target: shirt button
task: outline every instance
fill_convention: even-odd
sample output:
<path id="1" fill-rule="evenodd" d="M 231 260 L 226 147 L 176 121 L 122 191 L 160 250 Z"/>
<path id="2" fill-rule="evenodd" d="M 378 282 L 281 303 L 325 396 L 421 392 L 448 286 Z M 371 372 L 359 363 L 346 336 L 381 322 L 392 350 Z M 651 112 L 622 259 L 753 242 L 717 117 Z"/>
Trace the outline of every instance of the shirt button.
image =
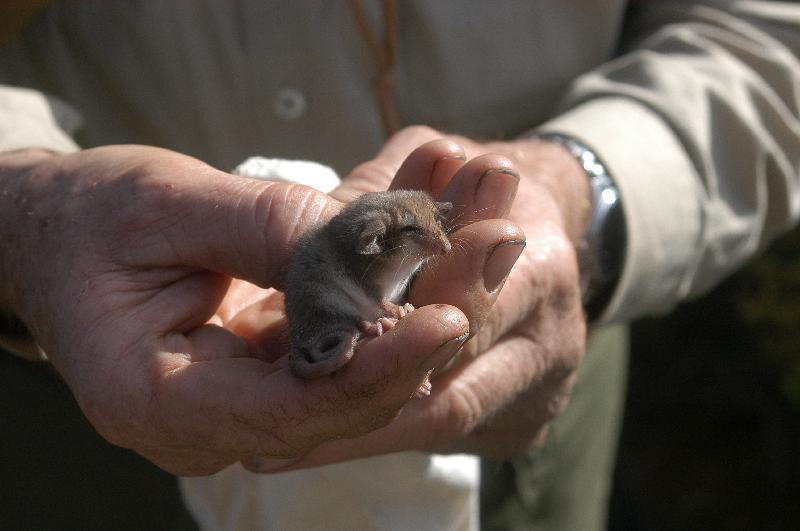
<path id="1" fill-rule="evenodd" d="M 302 92 L 293 88 L 284 88 L 279 90 L 273 99 L 273 109 L 278 116 L 286 120 L 295 120 L 299 118 L 305 113 L 307 105 L 306 99 Z"/>

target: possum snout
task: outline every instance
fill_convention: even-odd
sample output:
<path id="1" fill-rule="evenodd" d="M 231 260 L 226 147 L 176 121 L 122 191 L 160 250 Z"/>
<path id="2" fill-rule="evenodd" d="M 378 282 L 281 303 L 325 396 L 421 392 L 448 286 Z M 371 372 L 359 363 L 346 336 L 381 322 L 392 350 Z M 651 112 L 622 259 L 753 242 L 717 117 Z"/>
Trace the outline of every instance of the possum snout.
<path id="1" fill-rule="evenodd" d="M 442 234 L 441 235 L 430 238 L 425 246 L 426 251 L 431 255 L 442 254 L 446 254 L 450 252 L 452 247 L 450 242 L 446 235 Z"/>
<path id="2" fill-rule="evenodd" d="M 304 355 L 308 361 L 313 362 L 319 361 L 330 357 L 332 353 L 338 350 L 344 341 L 343 334 L 337 333 L 325 337 L 321 340 L 317 348 L 311 349 L 305 349 Z"/>
<path id="3" fill-rule="evenodd" d="M 296 340 L 297 346 L 290 357 L 290 370 L 298 377 L 309 379 L 316 378 L 327 375 L 346 364 L 353 355 L 355 336 L 353 332 L 339 331 L 322 336 L 319 340 L 299 345 L 300 340 Z"/>

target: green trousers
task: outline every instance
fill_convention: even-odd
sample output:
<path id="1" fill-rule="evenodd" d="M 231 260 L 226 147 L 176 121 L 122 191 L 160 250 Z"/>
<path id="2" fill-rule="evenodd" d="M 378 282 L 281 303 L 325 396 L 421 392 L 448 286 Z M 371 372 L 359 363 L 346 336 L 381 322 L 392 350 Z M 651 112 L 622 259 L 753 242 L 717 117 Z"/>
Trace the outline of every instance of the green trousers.
<path id="1" fill-rule="evenodd" d="M 482 529 L 488 531 L 580 530 L 585 531 L 605 529 L 614 463 L 623 414 L 629 345 L 627 326 L 614 326 L 595 331 L 591 335 L 587 352 L 579 370 L 579 376 L 569 404 L 563 414 L 553 423 L 546 444 L 535 453 L 508 461 L 482 461 L 481 511 Z"/>

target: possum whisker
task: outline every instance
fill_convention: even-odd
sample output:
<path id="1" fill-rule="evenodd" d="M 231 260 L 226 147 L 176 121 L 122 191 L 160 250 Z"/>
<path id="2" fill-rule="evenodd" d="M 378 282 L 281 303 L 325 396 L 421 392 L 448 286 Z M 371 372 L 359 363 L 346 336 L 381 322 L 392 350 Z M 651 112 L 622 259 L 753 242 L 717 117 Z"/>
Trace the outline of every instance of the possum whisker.
<path id="1" fill-rule="evenodd" d="M 474 230 L 465 227 L 461 229 L 460 230 L 459 232 L 471 234 L 477 236 L 478 232 Z"/>
<path id="2" fill-rule="evenodd" d="M 483 212 L 489 210 L 496 208 L 495 204 L 476 210 L 466 210 L 462 212 L 456 216 L 448 220 L 446 232 L 448 235 L 469 225 L 477 220 L 470 220 L 465 223 L 458 223 L 459 219 L 469 214 L 474 216 Z"/>
<path id="3" fill-rule="evenodd" d="M 402 244 L 391 248 L 386 249 L 372 259 L 365 269 L 361 277 L 360 282 L 362 285 L 364 281 L 370 268 L 377 263 L 382 257 L 386 253 L 400 249 L 405 248 L 407 244 Z"/>
<path id="4" fill-rule="evenodd" d="M 475 210 L 464 210 L 456 216 L 449 219 L 450 222 L 455 221 L 464 216 L 468 214 L 478 214 L 488 210 L 496 208 L 496 205 L 490 205 L 483 208 Z"/>
<path id="5" fill-rule="evenodd" d="M 409 257 L 409 253 L 405 253 L 402 258 L 399 266 L 395 269 L 393 278 L 392 283 L 395 284 L 397 283 L 399 273 L 402 269 L 403 264 L 404 264 Z"/>
<path id="6" fill-rule="evenodd" d="M 455 237 L 450 240 L 453 246 L 460 250 L 465 254 L 471 254 L 472 251 L 474 251 L 469 241 L 463 238 Z"/>

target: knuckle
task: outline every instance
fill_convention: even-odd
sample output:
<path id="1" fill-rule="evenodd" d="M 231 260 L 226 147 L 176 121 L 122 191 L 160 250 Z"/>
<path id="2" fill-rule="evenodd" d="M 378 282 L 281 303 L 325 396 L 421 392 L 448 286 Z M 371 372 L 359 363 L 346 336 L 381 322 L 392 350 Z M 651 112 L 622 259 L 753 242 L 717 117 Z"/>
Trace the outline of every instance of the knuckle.
<path id="1" fill-rule="evenodd" d="M 435 423 L 435 428 L 429 432 L 427 443 L 430 448 L 447 448 L 454 442 L 465 438 L 472 434 L 480 424 L 483 408 L 477 394 L 464 388 L 464 392 L 454 393 L 446 405 L 444 413 L 441 417 L 441 422 Z"/>
<path id="2" fill-rule="evenodd" d="M 400 408 L 396 408 L 389 406 L 378 406 L 370 409 L 357 416 L 349 431 L 348 436 L 357 436 L 364 435 L 378 429 L 388 426 L 396 419 L 400 412 Z"/>
<path id="3" fill-rule="evenodd" d="M 384 189 L 393 178 L 393 169 L 386 164 L 376 160 L 370 160 L 356 166 L 351 172 L 347 178 L 352 182 L 353 178 L 358 181 L 358 186 L 359 190 L 364 191 Z"/>
<path id="4" fill-rule="evenodd" d="M 496 153 L 485 153 L 474 159 L 479 163 L 491 169 L 498 168 L 513 169 L 515 162 L 513 159 L 505 155 Z"/>
<path id="5" fill-rule="evenodd" d="M 104 193 L 109 200 L 96 202 L 98 210 L 96 214 L 110 221 L 106 228 L 113 239 L 131 240 L 132 235 L 140 237 L 159 233 L 165 225 L 177 225 L 188 213 L 176 211 L 175 205 L 172 201 L 173 194 L 169 193 L 173 185 L 167 183 L 155 168 L 138 167 L 129 171 L 108 185 Z M 136 197 L 136 201 L 124 201 L 117 198 Z M 146 166 L 152 166 L 156 163 L 142 163 Z"/>
<path id="6" fill-rule="evenodd" d="M 317 223 L 326 217 L 331 201 L 327 195 L 313 188 L 302 185 L 292 185 L 280 183 L 267 183 L 243 180 L 236 192 L 243 202 L 253 201 L 251 208 L 237 208 L 231 222 L 235 224 L 228 232 L 242 235 L 233 245 L 239 244 L 235 251 L 251 260 L 253 253 L 249 247 L 253 240 L 246 235 L 260 235 L 260 248 L 282 248 L 288 251 L 309 226 Z M 264 263 L 253 265 L 252 270 L 268 271 L 271 265 L 269 256 L 264 252 Z"/>
<path id="7" fill-rule="evenodd" d="M 388 386 L 390 382 L 383 376 L 377 379 L 372 379 L 368 381 L 351 381 L 343 382 L 338 386 L 343 397 L 354 405 L 358 403 L 367 402 L 382 394 Z"/>
<path id="8" fill-rule="evenodd" d="M 398 139 L 402 137 L 409 137 L 422 143 L 423 142 L 440 138 L 444 136 L 441 132 L 427 125 L 415 124 L 403 128 L 393 135 L 392 139 Z"/>
<path id="9" fill-rule="evenodd" d="M 390 392 L 390 381 L 387 376 L 383 376 L 377 380 L 366 383 L 348 383 L 341 388 L 342 396 L 344 396 L 347 403 L 346 408 L 353 412 L 349 430 L 351 435 L 360 435 L 388 425 L 396 419 L 407 400 L 402 398 L 396 393 Z"/>

